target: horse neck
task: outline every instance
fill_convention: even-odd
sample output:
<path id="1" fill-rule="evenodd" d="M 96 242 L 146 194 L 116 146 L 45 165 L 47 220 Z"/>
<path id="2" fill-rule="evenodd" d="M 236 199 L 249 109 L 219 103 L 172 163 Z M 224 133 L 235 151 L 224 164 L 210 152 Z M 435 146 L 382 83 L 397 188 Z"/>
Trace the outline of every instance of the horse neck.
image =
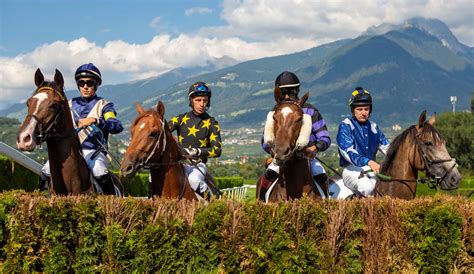
<path id="1" fill-rule="evenodd" d="M 166 147 L 158 163 L 163 164 L 156 168 L 152 168 L 150 172 L 152 179 L 152 193 L 164 197 L 173 198 L 177 198 L 181 196 L 183 189 L 183 184 L 186 184 L 186 178 L 183 166 L 178 160 L 179 160 L 178 146 L 172 136 L 167 126 L 165 129 Z"/>
<path id="2" fill-rule="evenodd" d="M 61 123 L 61 132 L 64 136 L 58 140 L 47 140 L 48 154 L 53 185 L 53 190 L 59 194 L 77 194 L 91 191 L 90 172 L 82 156 L 79 140 L 75 132 L 74 126 L 72 122 L 72 116 L 67 101 L 64 101 L 64 112 Z"/>
<path id="3" fill-rule="evenodd" d="M 297 157 L 292 157 L 290 160 L 286 161 L 282 168 L 280 174 L 280 178 L 282 174 L 285 180 L 286 188 L 287 193 L 289 198 L 300 198 L 304 191 L 304 187 L 312 184 L 312 179 L 309 167 L 308 160 L 303 158 Z"/>
<path id="4" fill-rule="evenodd" d="M 415 158 L 417 154 L 415 152 L 416 147 L 414 145 L 411 141 L 406 141 L 398 148 L 395 156 L 391 163 L 387 163 L 389 164 L 381 170 L 382 174 L 390 176 L 394 178 L 399 178 L 412 180 L 417 178 L 417 173 L 418 169 L 414 165 Z"/>

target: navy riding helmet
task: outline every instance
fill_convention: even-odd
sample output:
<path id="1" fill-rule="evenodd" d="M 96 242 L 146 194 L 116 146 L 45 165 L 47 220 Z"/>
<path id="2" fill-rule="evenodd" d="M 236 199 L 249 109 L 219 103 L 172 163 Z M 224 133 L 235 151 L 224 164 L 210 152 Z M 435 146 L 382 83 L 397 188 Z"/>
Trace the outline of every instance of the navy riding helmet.
<path id="1" fill-rule="evenodd" d="M 210 107 L 212 93 L 210 87 L 204 82 L 200 81 L 191 85 L 188 90 L 189 105 L 192 107 L 192 99 L 196 96 L 207 96 L 208 100 L 207 107 Z"/>
<path id="2" fill-rule="evenodd" d="M 78 67 L 75 73 L 75 77 L 76 83 L 80 78 L 89 77 L 93 78 L 97 81 L 97 85 L 101 85 L 102 82 L 100 70 L 92 63 L 87 63 L 89 64 L 84 64 Z"/>
<path id="3" fill-rule="evenodd" d="M 356 87 L 352 93 L 350 98 L 349 101 L 349 105 L 351 109 L 352 112 L 356 106 L 360 106 L 369 105 L 370 107 L 370 114 L 372 111 L 372 98 L 369 92 L 370 91 L 368 91 L 361 87 Z"/>

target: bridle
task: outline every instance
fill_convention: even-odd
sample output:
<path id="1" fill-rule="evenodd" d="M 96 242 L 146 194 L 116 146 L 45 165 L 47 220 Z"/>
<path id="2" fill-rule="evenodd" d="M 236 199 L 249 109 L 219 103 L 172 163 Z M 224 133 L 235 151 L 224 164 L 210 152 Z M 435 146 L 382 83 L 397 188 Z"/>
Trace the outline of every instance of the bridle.
<path id="1" fill-rule="evenodd" d="M 279 103 L 274 107 L 274 111 L 279 108 L 283 105 L 288 104 L 292 104 L 297 106 L 300 112 L 303 112 L 301 107 L 298 101 L 292 100 L 285 100 Z M 288 159 L 292 158 L 294 156 L 300 156 L 300 154 L 297 148 L 296 143 L 285 156 L 285 161 Z M 273 144 L 271 148 L 272 153 L 273 155 L 274 144 Z M 303 153 L 301 153 L 301 156 L 303 156 Z"/>
<path id="2" fill-rule="evenodd" d="M 34 137 L 37 141 L 38 145 L 49 139 L 55 140 L 59 140 L 63 138 L 68 137 L 73 134 L 67 133 L 62 132 L 60 128 L 62 120 L 64 116 L 65 107 L 64 106 L 64 98 L 62 94 L 57 90 L 56 90 L 51 87 L 42 87 L 37 89 L 34 93 L 34 95 L 43 92 L 47 92 L 51 91 L 57 93 L 61 99 L 60 107 L 55 116 L 53 122 L 46 126 L 44 122 L 38 117 L 34 114 L 30 114 L 26 115 L 26 118 L 30 117 L 36 120 L 38 124 L 38 132 Z"/>
<path id="3" fill-rule="evenodd" d="M 137 165 L 139 169 L 157 169 L 163 166 L 169 167 L 171 165 L 176 165 L 181 163 L 179 161 L 173 162 L 163 162 L 165 163 L 150 162 L 155 155 L 162 156 L 166 149 L 167 145 L 166 135 L 165 130 L 166 124 L 162 118 L 157 118 L 153 115 L 149 114 L 150 115 L 145 115 L 140 118 L 142 118 L 147 116 L 154 117 L 161 125 L 162 130 L 161 130 L 159 135 L 156 139 L 155 145 L 150 153 L 146 159 L 142 161 Z M 183 183 L 181 189 L 178 199 L 180 199 L 184 197 L 186 187 L 186 183 Z M 159 154 L 157 154 L 158 148 L 160 143 L 164 144 L 163 145 Z M 187 180 L 187 176 L 185 176 L 186 182 Z M 159 141 L 161 137 L 162 141 Z"/>
<path id="4" fill-rule="evenodd" d="M 159 135 L 156 139 L 155 145 L 154 146 L 152 150 L 146 159 L 142 161 L 138 164 L 138 168 L 143 168 L 148 169 L 153 168 L 157 168 L 161 166 L 169 164 L 170 163 L 151 163 L 150 161 L 157 152 L 158 147 L 161 142 L 163 143 L 162 148 L 159 154 L 160 157 L 164 152 L 165 152 L 167 143 L 165 133 L 164 135 L 166 123 L 160 118 L 156 118 L 155 116 L 151 115 L 146 115 L 142 117 L 144 117 L 148 116 L 153 117 L 161 124 L 161 130 Z M 161 137 L 162 141 L 159 141 Z"/>
<path id="5" fill-rule="evenodd" d="M 457 164 L 455 158 L 441 159 L 436 159 L 434 160 L 428 159 L 427 155 L 424 150 L 420 140 L 416 137 L 416 143 L 418 147 L 418 151 L 424 165 L 424 169 L 429 178 L 433 178 L 432 179 L 433 182 L 427 182 L 431 189 L 432 188 L 436 189 L 440 184 L 446 177 L 456 166 Z M 440 163 L 451 162 L 449 161 L 454 161 L 454 163 L 450 168 L 446 170 L 442 176 L 436 176 L 431 170 L 433 165 L 440 164 Z"/>
<path id="6" fill-rule="evenodd" d="M 379 173 L 377 175 L 380 180 L 385 182 L 390 181 L 394 181 L 399 182 L 403 184 L 409 188 L 414 198 L 416 195 L 415 190 L 411 189 L 407 182 L 426 183 L 430 189 L 437 189 L 441 183 L 451 171 L 455 168 L 457 164 L 455 158 L 441 159 L 435 159 L 433 160 L 428 158 L 419 137 L 421 133 L 420 133 L 415 136 L 415 144 L 417 147 L 418 152 L 421 159 L 424 167 L 424 171 L 427 176 L 428 177 L 413 179 L 395 178 Z M 446 170 L 442 176 L 436 176 L 431 170 L 433 165 L 436 165 L 442 163 L 449 162 L 454 160 L 454 164 L 450 168 Z M 381 197 L 383 194 L 379 192 L 377 188 L 374 189 Z M 368 172 L 361 172 L 361 177 L 364 173 Z"/>

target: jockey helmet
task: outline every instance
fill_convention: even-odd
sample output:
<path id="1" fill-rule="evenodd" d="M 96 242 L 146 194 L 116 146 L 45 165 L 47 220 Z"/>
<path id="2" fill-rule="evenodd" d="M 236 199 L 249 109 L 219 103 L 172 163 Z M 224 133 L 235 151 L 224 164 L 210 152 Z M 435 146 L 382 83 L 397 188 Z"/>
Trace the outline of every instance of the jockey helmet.
<path id="1" fill-rule="evenodd" d="M 361 87 L 356 87 L 354 91 L 353 91 L 349 100 L 349 104 L 351 108 L 351 112 L 357 106 L 362 106 L 369 105 L 370 107 L 370 114 L 372 111 L 372 98 L 369 92 L 363 88 Z"/>
<path id="2" fill-rule="evenodd" d="M 297 76 L 293 73 L 288 71 L 285 71 L 278 75 L 275 81 L 275 86 L 279 87 L 283 95 L 287 95 L 297 97 L 299 92 L 300 82 Z"/>
<path id="3" fill-rule="evenodd" d="M 188 90 L 189 105 L 192 107 L 192 98 L 193 98 L 197 96 L 207 96 L 208 98 L 208 102 L 207 107 L 210 107 L 212 93 L 210 87 L 204 82 L 200 81 L 191 85 Z"/>
<path id="4" fill-rule="evenodd" d="M 99 70 L 94 64 L 90 63 L 86 64 L 84 64 L 78 67 L 75 73 L 75 78 L 76 82 L 81 78 L 85 77 L 89 77 L 93 78 L 97 81 L 97 85 L 101 85 L 102 80 L 101 78 L 101 74 Z"/>

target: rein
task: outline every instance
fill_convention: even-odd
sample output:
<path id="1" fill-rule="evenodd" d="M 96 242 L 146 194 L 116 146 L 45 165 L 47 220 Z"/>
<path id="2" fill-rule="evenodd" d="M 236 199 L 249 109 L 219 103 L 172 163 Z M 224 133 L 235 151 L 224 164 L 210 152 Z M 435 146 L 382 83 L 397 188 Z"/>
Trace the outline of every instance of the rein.
<path id="1" fill-rule="evenodd" d="M 62 94 L 58 91 L 50 87 L 42 87 L 37 89 L 34 94 L 36 94 L 41 92 L 45 92 L 52 91 L 59 95 L 61 99 L 62 105 L 61 103 L 60 108 L 56 114 L 53 122 L 43 130 L 44 126 L 44 122 L 39 119 L 35 114 L 30 114 L 26 115 L 26 118 L 30 117 L 36 120 L 39 125 L 39 134 L 35 136 L 38 140 L 38 143 L 41 143 L 48 139 L 57 140 L 73 136 L 75 134 L 71 133 L 58 132 L 57 128 L 60 124 L 64 116 L 64 98 Z"/>
<path id="2" fill-rule="evenodd" d="M 455 158 L 443 159 L 436 159 L 434 160 L 428 159 L 419 139 L 415 138 L 415 142 L 418 147 L 418 152 L 422 160 L 424 166 L 424 170 L 428 176 L 428 177 L 414 179 L 394 178 L 390 176 L 385 175 L 379 172 L 376 176 L 382 181 L 396 181 L 402 183 L 410 189 L 414 198 L 416 195 L 415 193 L 406 182 L 414 182 L 418 183 L 427 184 L 429 188 L 436 190 L 439 185 L 454 168 L 457 164 Z M 430 166 L 438 164 L 453 161 L 454 159 L 454 164 L 449 169 L 444 172 L 443 176 L 439 177 L 432 175 L 430 171 Z M 370 170 L 365 172 L 363 170 L 360 175 L 370 172 Z M 376 187 L 377 194 L 384 196 L 378 191 Z M 415 136 L 418 137 L 419 135 Z"/>
<path id="3" fill-rule="evenodd" d="M 164 162 L 160 163 L 156 162 L 150 162 L 157 152 L 158 147 L 161 142 L 163 143 L 161 152 L 157 155 L 162 156 L 165 151 L 167 147 L 167 143 L 165 130 L 166 124 L 163 119 L 159 118 L 158 117 L 157 121 L 161 124 L 162 128 L 153 148 L 151 152 L 145 160 L 138 164 L 138 169 L 158 169 L 166 165 L 167 169 L 172 165 L 177 165 L 181 164 L 181 161 L 171 162 Z M 178 199 L 180 199 L 184 197 L 186 185 L 188 181 L 187 176 L 185 176 L 186 182 L 182 184 L 181 190 Z M 155 117 L 152 115 L 146 115 L 148 116 Z M 161 137 L 162 141 L 159 141 Z"/>

